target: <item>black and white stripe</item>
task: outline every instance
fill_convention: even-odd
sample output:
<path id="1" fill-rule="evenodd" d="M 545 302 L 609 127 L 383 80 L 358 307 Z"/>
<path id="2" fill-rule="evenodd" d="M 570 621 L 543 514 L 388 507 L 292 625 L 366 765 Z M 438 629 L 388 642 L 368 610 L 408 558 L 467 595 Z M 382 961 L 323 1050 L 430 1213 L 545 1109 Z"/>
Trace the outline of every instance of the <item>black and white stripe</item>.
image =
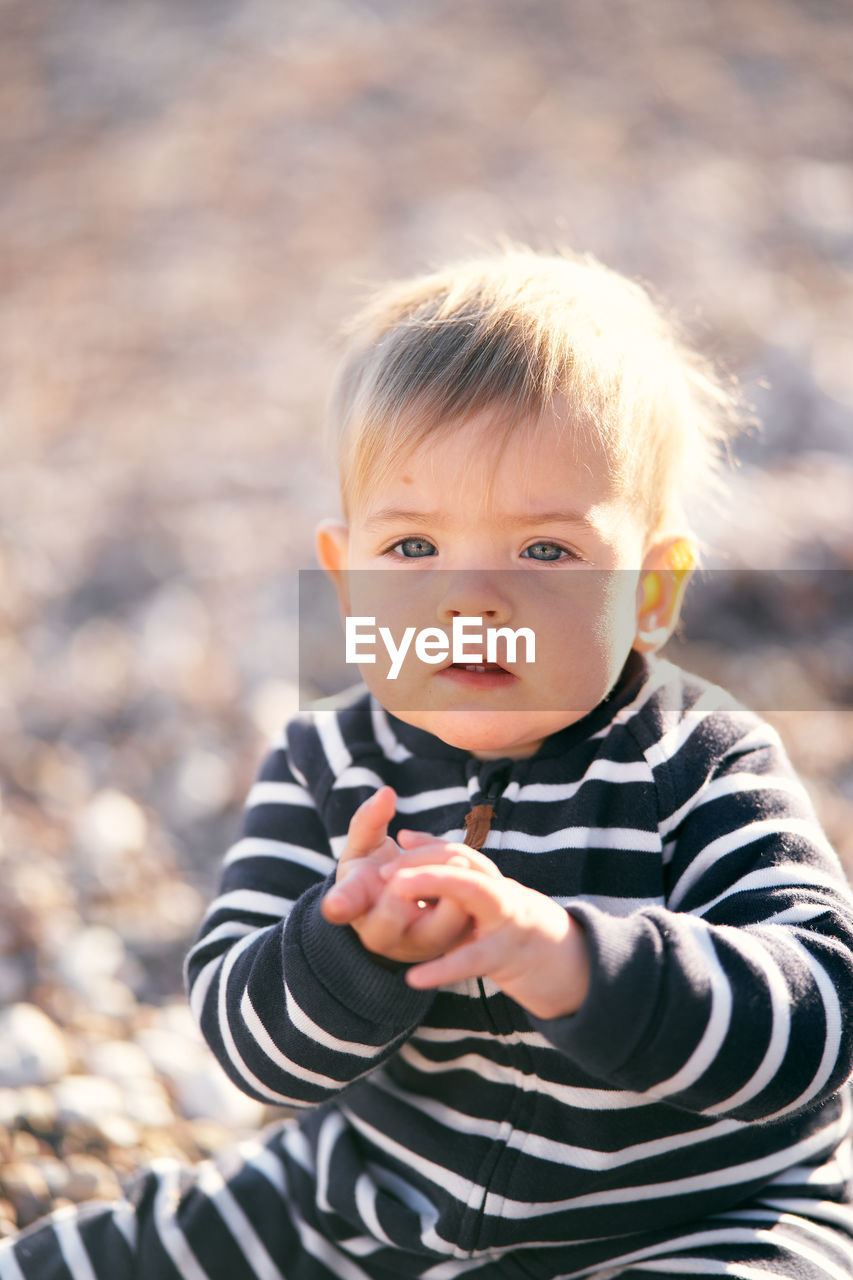
<path id="1" fill-rule="evenodd" d="M 236 1275 L 211 1258 L 211 1239 L 222 1236 L 220 1260 L 239 1248 L 245 1277 L 417 1275 L 439 1280 L 503 1274 L 499 1258 L 517 1251 L 527 1274 L 538 1277 L 723 1275 L 838 1280 L 853 1273 L 853 1209 L 848 1202 L 851 1118 L 846 1083 L 853 1067 L 853 906 L 846 881 L 774 732 L 716 690 L 663 663 L 635 663 L 610 700 L 523 761 L 480 761 L 392 717 L 366 695 L 342 709 L 299 716 L 267 758 L 248 800 L 243 833 L 224 861 L 221 886 L 187 962 L 191 1004 L 211 1047 L 232 1079 L 254 1097 L 298 1110 L 299 1118 L 243 1152 L 231 1171 L 152 1171 L 135 1213 L 101 1233 L 115 1251 L 148 1232 L 177 1275 L 200 1280 Z M 399 794 L 397 823 L 460 840 L 469 806 L 488 796 L 496 812 L 484 849 L 505 874 L 549 895 L 584 923 L 591 947 L 593 983 L 583 1007 L 573 1017 L 537 1021 L 488 982 L 464 982 L 436 993 L 412 991 L 400 973 L 376 964 L 351 930 L 329 926 L 319 911 L 355 808 L 383 782 Z M 70 1218 L 50 1227 L 72 1280 L 102 1276 L 86 1226 Z M 22 1246 L 0 1256 L 0 1280 L 31 1280 Z"/>

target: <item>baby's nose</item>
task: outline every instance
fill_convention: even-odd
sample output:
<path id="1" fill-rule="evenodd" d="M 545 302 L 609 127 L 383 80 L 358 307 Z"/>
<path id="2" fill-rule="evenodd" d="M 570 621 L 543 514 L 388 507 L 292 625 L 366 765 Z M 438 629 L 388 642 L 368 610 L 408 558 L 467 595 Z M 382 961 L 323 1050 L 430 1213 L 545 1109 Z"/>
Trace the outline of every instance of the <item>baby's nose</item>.
<path id="1" fill-rule="evenodd" d="M 448 573 L 438 604 L 438 617 L 443 622 L 449 622 L 455 617 L 469 616 L 482 618 L 497 626 L 507 621 L 513 612 L 509 583 L 503 581 L 506 575 L 496 571 L 452 571 Z"/>

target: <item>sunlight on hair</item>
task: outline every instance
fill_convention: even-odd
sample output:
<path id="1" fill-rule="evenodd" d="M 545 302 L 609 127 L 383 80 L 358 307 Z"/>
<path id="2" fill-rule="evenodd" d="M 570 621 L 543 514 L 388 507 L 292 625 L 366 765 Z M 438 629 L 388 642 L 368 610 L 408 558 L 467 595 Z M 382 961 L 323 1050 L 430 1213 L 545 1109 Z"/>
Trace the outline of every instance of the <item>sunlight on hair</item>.
<path id="1" fill-rule="evenodd" d="M 330 402 L 329 427 L 336 443 L 344 509 L 348 513 L 394 464 L 438 433 L 450 431 L 484 409 L 493 409 L 496 450 L 521 426 L 536 423 L 547 410 L 565 406 L 566 447 L 598 449 L 613 480 L 644 513 L 650 534 L 695 535 L 689 512 L 712 504 L 725 491 L 722 477 L 728 442 L 739 427 L 739 398 L 682 337 L 674 321 L 651 298 L 644 288 L 588 256 L 542 253 L 514 246 L 380 289 L 349 326 L 350 340 Z"/>

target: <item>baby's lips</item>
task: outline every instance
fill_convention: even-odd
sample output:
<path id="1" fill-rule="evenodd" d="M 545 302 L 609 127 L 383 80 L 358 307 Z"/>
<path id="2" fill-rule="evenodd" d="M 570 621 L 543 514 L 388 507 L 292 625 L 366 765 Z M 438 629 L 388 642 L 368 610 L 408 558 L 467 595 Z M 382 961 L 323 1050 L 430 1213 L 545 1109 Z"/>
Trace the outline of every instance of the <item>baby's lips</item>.
<path id="1" fill-rule="evenodd" d="M 438 671 L 444 671 L 449 669 L 464 670 L 472 670 L 487 672 L 491 673 L 496 672 L 507 672 L 512 673 L 510 669 L 507 665 L 496 662 L 475 662 L 471 661 L 465 662 L 453 662 L 451 661 L 438 668 Z"/>

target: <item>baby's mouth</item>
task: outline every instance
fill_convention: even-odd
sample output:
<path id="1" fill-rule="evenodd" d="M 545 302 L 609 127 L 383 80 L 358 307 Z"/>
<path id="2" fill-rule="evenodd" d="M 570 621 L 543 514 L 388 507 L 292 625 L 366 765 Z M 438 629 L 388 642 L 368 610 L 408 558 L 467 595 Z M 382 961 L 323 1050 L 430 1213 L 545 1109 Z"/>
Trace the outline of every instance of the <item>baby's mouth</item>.
<path id="1" fill-rule="evenodd" d="M 438 674 L 456 683 L 470 687 L 497 688 L 516 682 L 517 677 L 498 663 L 488 662 L 486 663 L 454 663 L 442 668 Z"/>
<path id="2" fill-rule="evenodd" d="M 454 663 L 450 665 L 454 669 L 472 672 L 481 673 L 496 671 L 506 671 L 501 665 L 496 663 L 486 663 L 482 664 L 476 663 Z"/>

